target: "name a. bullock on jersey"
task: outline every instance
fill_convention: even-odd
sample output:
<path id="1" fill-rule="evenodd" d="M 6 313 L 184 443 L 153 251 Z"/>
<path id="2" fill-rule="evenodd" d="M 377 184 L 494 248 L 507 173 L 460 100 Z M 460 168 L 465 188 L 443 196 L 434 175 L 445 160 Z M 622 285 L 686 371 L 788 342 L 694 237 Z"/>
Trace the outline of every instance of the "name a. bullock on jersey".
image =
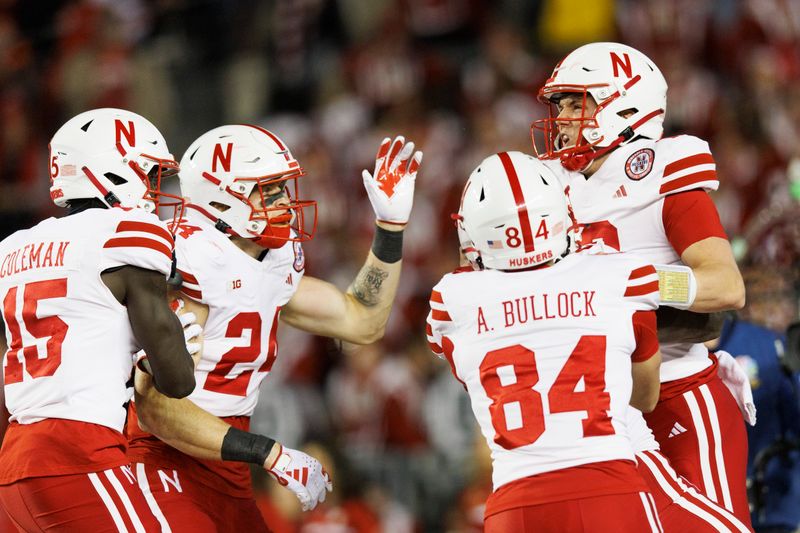
<path id="1" fill-rule="evenodd" d="M 509 259 L 509 267 L 520 267 L 537 265 L 547 260 L 552 259 L 553 255 L 552 250 L 548 250 L 545 252 L 522 257 Z"/>
<path id="2" fill-rule="evenodd" d="M 57 243 L 53 242 L 47 243 L 46 248 L 44 242 L 28 244 L 22 248 L 14 250 L 5 256 L 0 264 L 0 278 L 2 278 L 32 269 L 55 267 L 60 267 L 64 265 L 64 256 L 70 241 L 61 241 Z"/>
<path id="3" fill-rule="evenodd" d="M 507 328 L 533 321 L 597 316 L 593 307 L 593 299 L 596 291 L 573 291 L 571 292 L 560 292 L 556 294 L 536 294 L 501 302 L 504 321 L 503 327 Z M 479 306 L 477 312 L 478 335 L 495 329 L 487 323 L 483 309 Z"/>

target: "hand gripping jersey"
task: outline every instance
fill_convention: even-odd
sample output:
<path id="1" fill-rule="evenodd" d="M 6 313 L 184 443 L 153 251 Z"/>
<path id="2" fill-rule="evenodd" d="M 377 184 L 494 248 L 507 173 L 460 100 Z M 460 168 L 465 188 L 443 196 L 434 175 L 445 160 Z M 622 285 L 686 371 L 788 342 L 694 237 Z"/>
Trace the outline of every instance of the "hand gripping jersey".
<path id="1" fill-rule="evenodd" d="M 277 356 L 277 328 L 280 309 L 293 295 L 304 273 L 304 255 L 299 243 L 289 242 L 281 248 L 270 249 L 261 262 L 246 254 L 202 217 L 182 222 L 176 230 L 176 254 L 179 272 L 183 280 L 181 291 L 184 295 L 210 307 L 204 328 L 202 358 L 196 369 L 196 387 L 189 399 L 203 409 L 242 429 L 249 428 L 249 420 L 258 400 L 260 384 L 269 372 Z M 171 467 L 191 465 L 207 483 L 227 492 L 241 496 L 250 496 L 249 467 L 242 463 L 195 460 L 169 447 L 154 437 L 141 432 L 129 421 L 128 432 L 134 440 L 129 453 L 132 461 Z M 216 475 L 222 476 L 227 482 L 220 483 Z M 209 471 L 216 474 L 208 478 Z"/>
<path id="2" fill-rule="evenodd" d="M 120 439 L 126 415 L 124 404 L 131 398 L 126 383 L 131 375 L 134 353 L 139 349 L 132 331 L 126 308 L 118 302 L 101 279 L 101 272 L 112 268 L 130 265 L 170 275 L 174 243 L 172 236 L 156 217 L 138 209 L 126 210 L 114 208 L 89 210 L 59 219 L 50 218 L 27 230 L 17 232 L 0 243 L 0 290 L 8 349 L 4 357 L 5 401 L 11 414 L 12 428 L 20 437 L 24 428 L 30 428 L 25 437 L 36 440 L 35 429 L 46 427 L 37 423 L 45 420 L 80 421 L 110 428 Z M 54 447 L 69 448 L 83 438 L 89 454 L 93 446 L 103 447 L 86 435 L 99 428 L 88 428 Z M 48 463 L 58 450 L 51 450 L 43 457 L 27 448 L 26 455 Z M 12 451 L 3 446 L 3 464 L 11 463 Z M 70 466 L 61 464 L 54 471 L 64 473 Z M 87 468 L 87 458 L 74 458 Z M 41 440 L 54 437 L 40 434 Z M 36 447 L 32 440 L 25 446 Z M 33 470 L 43 470 L 32 463 Z"/>
<path id="3" fill-rule="evenodd" d="M 670 203 L 680 201 L 673 195 L 689 191 L 699 194 L 717 189 L 719 184 L 712 155 L 706 142 L 693 136 L 683 135 L 656 141 L 644 139 L 630 143 L 613 151 L 598 171 L 587 179 L 581 174 L 568 172 L 556 161 L 547 163 L 558 175 L 568 196 L 583 246 L 602 241 L 606 248 L 636 254 L 653 263 L 679 263 L 682 251 L 691 244 L 709 236 L 725 237 L 714 209 L 702 211 L 703 217 L 678 217 L 681 207 Z M 712 364 L 704 345 L 680 344 L 662 344 L 661 382 L 666 382 L 684 378 L 705 370 Z M 702 198 L 706 207 L 710 204 L 707 198 Z"/>
<path id="4" fill-rule="evenodd" d="M 447 275 L 433 288 L 427 333 L 432 350 L 448 361 L 454 374 L 468 390 L 474 414 L 492 453 L 494 491 L 513 481 L 591 463 L 620 460 L 635 461 L 624 417 L 632 390 L 631 360 L 644 361 L 657 351 L 654 312 L 658 304 L 658 279 L 653 266 L 622 254 L 598 255 L 573 254 L 551 267 L 527 271 L 507 272 L 492 270 L 460 272 Z"/>

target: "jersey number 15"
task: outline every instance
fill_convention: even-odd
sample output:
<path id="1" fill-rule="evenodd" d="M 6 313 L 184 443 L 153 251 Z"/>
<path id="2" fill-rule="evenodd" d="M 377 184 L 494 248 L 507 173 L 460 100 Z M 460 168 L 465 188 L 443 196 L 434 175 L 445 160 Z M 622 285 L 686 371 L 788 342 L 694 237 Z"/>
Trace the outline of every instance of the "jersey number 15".
<path id="1" fill-rule="evenodd" d="M 20 349 L 23 355 L 27 372 L 32 378 L 36 378 L 53 375 L 61 363 L 62 345 L 67 333 L 68 325 L 57 316 L 38 317 L 37 309 L 40 301 L 46 299 L 67 297 L 67 278 L 59 279 L 31 282 L 24 285 L 23 294 L 22 321 L 28 333 L 36 339 L 46 339 L 46 357 L 40 357 L 39 349 L 36 343 L 23 346 L 20 323 L 17 314 L 17 296 L 19 287 L 15 286 L 10 289 L 3 300 L 3 314 L 10 337 L 4 372 L 5 385 L 23 381 L 23 367 L 19 357 Z"/>

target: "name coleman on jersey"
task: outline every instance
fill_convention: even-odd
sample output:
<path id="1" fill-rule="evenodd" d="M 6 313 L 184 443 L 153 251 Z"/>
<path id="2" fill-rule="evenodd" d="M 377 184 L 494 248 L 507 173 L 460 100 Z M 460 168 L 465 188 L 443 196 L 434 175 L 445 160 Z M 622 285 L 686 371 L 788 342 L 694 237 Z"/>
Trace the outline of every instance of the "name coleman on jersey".
<path id="1" fill-rule="evenodd" d="M 28 244 L 24 248 L 15 250 L 5 256 L 0 264 L 0 278 L 9 276 L 32 269 L 55 267 L 59 267 L 63 266 L 65 253 L 71 241 L 62 241 L 57 243 L 53 242 L 43 243 Z"/>
<path id="2" fill-rule="evenodd" d="M 503 327 L 508 328 L 524 324 L 530 321 L 584 317 L 597 317 L 591 302 L 595 295 L 595 291 L 572 291 L 553 294 L 536 294 L 501 302 L 504 321 Z M 483 308 L 479 306 L 477 312 L 478 335 L 494 329 L 493 325 L 487 324 L 484 313 Z"/>

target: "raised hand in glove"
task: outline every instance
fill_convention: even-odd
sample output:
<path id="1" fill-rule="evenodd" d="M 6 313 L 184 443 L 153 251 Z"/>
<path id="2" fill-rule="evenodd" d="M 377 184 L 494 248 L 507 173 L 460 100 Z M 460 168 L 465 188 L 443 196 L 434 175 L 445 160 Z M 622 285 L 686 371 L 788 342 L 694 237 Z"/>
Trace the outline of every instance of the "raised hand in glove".
<path id="1" fill-rule="evenodd" d="M 398 136 L 393 140 L 386 138 L 382 141 L 376 157 L 375 168 L 372 174 L 367 170 L 363 170 L 362 176 L 366 190 L 376 216 L 377 221 L 397 225 L 404 225 L 408 222 L 413 202 L 413 198 L 416 175 L 422 160 L 422 152 L 413 150 L 415 146 L 413 142 L 406 142 L 403 136 Z"/>
<path id="2" fill-rule="evenodd" d="M 314 509 L 318 503 L 324 502 L 327 492 L 332 491 L 332 483 L 329 476 L 318 460 L 301 451 L 291 449 L 276 443 L 280 448 L 276 457 L 270 466 L 265 465 L 265 469 L 276 478 L 279 483 L 295 493 L 302 505 L 303 511 Z"/>

